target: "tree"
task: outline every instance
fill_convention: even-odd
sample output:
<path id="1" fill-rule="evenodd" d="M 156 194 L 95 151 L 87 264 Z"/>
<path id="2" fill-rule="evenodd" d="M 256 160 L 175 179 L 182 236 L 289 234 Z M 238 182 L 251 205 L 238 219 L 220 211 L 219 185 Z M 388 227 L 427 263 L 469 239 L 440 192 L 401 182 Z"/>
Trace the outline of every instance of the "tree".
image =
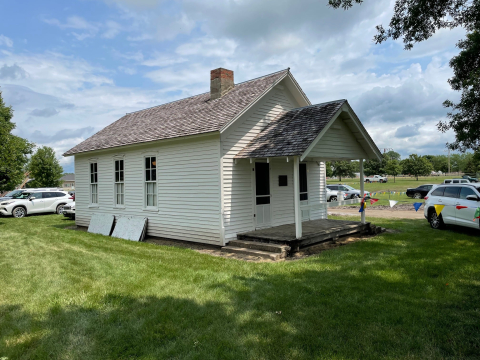
<path id="1" fill-rule="evenodd" d="M 398 160 L 388 160 L 385 167 L 386 174 L 394 176 L 394 183 L 395 181 L 395 177 L 400 174 L 401 174 L 402 170 L 402 167 Z"/>
<path id="2" fill-rule="evenodd" d="M 333 177 L 333 172 L 332 163 L 327 161 L 325 164 L 326 168 L 326 177 L 331 177 L 329 178 Z"/>
<path id="3" fill-rule="evenodd" d="M 336 161 L 332 163 L 333 171 L 333 176 L 335 176 L 339 177 L 340 182 L 342 180 L 342 176 L 345 177 L 355 177 L 354 170 L 355 170 L 355 166 L 352 162 L 348 161 Z"/>
<path id="4" fill-rule="evenodd" d="M 28 155 L 32 153 L 33 148 L 33 144 L 24 139 L 14 135 L 11 133 L 15 128 L 15 124 L 11 120 L 13 117 L 13 109 L 6 106 L 0 93 L 0 192 L 12 190 L 22 182 L 24 178 L 24 167 L 28 160 Z"/>
<path id="5" fill-rule="evenodd" d="M 384 154 L 384 158 L 386 158 L 388 160 L 395 160 L 400 161 L 401 159 L 401 155 L 398 153 L 392 150 L 390 151 L 389 151 Z"/>
<path id="6" fill-rule="evenodd" d="M 447 99 L 443 104 L 446 108 L 450 108 L 453 110 L 447 114 L 449 122 L 441 122 L 437 125 L 440 131 L 445 132 L 450 129 L 453 129 L 455 133 L 455 141 L 449 144 L 449 148 L 464 151 L 468 149 L 478 149 L 480 146 L 480 31 L 475 31 L 467 35 L 467 39 L 459 41 L 457 45 L 462 51 L 450 61 L 450 66 L 453 70 L 454 76 L 448 81 L 452 89 L 456 91 L 462 91 L 460 101 L 456 104 Z"/>
<path id="7" fill-rule="evenodd" d="M 419 156 L 416 154 L 412 154 L 407 158 L 402 161 L 403 172 L 415 176 L 417 181 L 419 176 L 426 176 L 430 175 L 433 168 L 432 164 L 424 157 Z"/>
<path id="8" fill-rule="evenodd" d="M 445 28 L 452 29 L 459 26 L 463 27 L 467 32 L 466 39 L 460 41 L 456 44 L 462 51 L 449 62 L 454 72 L 454 76 L 449 81 L 452 88 L 457 91 L 462 91 L 461 100 L 456 104 L 448 100 L 444 102 L 444 106 L 453 110 L 447 115 L 450 120 L 446 122 L 440 122 L 437 126 L 440 131 L 455 130 L 455 141 L 447 145 L 452 149 L 457 149 L 463 151 L 470 149 L 477 150 L 480 146 L 480 4 L 480 0 L 444 0 L 440 1 L 424 0 L 395 0 L 394 13 L 386 30 L 382 25 L 376 25 L 377 33 L 374 37 L 375 44 L 379 44 L 390 38 L 394 40 L 402 38 L 406 50 L 410 50 L 414 44 L 429 39 L 437 30 Z M 334 8 L 350 9 L 354 4 L 361 4 L 364 0 L 329 0 L 329 5 Z"/>
<path id="9" fill-rule="evenodd" d="M 54 150 L 52 148 L 44 146 L 39 148 L 33 156 L 32 156 L 28 165 L 28 169 L 30 172 L 30 177 L 35 180 L 28 184 L 33 187 L 54 187 L 61 186 L 61 178 L 63 174 L 63 169 L 56 158 Z"/>
<path id="10" fill-rule="evenodd" d="M 384 164 L 384 160 L 381 161 L 374 159 L 370 160 L 365 161 L 364 166 L 364 174 L 368 176 L 375 175 L 381 175 L 385 173 Z"/>

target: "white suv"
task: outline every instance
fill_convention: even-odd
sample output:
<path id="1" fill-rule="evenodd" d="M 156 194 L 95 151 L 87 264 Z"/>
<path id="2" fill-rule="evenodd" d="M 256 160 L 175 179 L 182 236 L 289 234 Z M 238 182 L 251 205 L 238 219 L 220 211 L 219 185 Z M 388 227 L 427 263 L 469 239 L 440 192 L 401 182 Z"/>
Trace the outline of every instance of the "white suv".
<path id="1" fill-rule="evenodd" d="M 0 202 L 0 214 L 7 216 L 12 215 L 17 218 L 22 218 L 29 214 L 42 213 L 52 213 L 63 214 L 63 205 L 73 202 L 73 198 L 67 192 L 58 190 L 54 191 L 32 191 L 28 190 L 15 196 L 11 199 Z"/>
<path id="2" fill-rule="evenodd" d="M 475 228 L 479 229 L 479 219 L 473 219 L 477 208 L 480 207 L 480 185 L 476 184 L 462 184 L 450 185 L 440 185 L 433 189 L 425 196 L 424 215 L 429 222 L 432 228 L 437 229 L 443 228 L 445 224 L 449 224 Z M 434 205 L 445 205 L 439 216 L 437 216 Z"/>

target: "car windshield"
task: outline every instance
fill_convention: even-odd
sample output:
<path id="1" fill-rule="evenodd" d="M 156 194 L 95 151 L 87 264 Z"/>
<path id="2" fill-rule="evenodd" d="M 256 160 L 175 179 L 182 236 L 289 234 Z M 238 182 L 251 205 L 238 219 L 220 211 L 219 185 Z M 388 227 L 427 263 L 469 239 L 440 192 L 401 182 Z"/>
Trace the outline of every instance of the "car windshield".
<path id="1" fill-rule="evenodd" d="M 12 197 L 15 199 L 26 199 L 33 194 L 28 192 L 23 192 L 21 193 L 16 194 Z"/>
<path id="2" fill-rule="evenodd" d="M 13 197 L 18 194 L 20 194 L 24 191 L 20 190 L 15 190 L 13 191 L 12 191 L 5 195 L 5 197 Z"/>
<path id="3" fill-rule="evenodd" d="M 348 185 L 342 185 L 349 190 L 354 190 L 356 189 Z"/>

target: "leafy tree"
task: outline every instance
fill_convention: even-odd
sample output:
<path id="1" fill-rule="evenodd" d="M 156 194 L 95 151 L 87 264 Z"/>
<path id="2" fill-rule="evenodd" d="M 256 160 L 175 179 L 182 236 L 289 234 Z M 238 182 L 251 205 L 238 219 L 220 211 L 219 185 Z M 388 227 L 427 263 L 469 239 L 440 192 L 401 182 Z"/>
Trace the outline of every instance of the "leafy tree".
<path id="1" fill-rule="evenodd" d="M 457 45 L 462 51 L 450 61 L 450 66 L 453 70 L 454 76 L 448 81 L 452 89 L 458 91 L 462 91 L 460 101 L 456 104 L 447 99 L 442 105 L 453 110 L 447 114 L 449 122 L 439 122 L 438 127 L 442 132 L 453 129 L 455 133 L 455 141 L 448 146 L 452 149 L 457 149 L 463 151 L 470 149 L 478 149 L 480 146 L 480 31 L 475 31 L 467 35 L 467 39 L 459 41 Z"/>
<path id="2" fill-rule="evenodd" d="M 329 178 L 333 177 L 333 172 L 332 163 L 327 161 L 325 164 L 326 168 L 326 177 L 331 177 Z"/>
<path id="3" fill-rule="evenodd" d="M 419 156 L 416 154 L 412 154 L 406 159 L 402 160 L 401 164 L 403 168 L 403 173 L 408 174 L 415 176 L 417 181 L 419 176 L 426 176 L 430 175 L 433 168 L 432 164 L 424 157 Z"/>
<path id="4" fill-rule="evenodd" d="M 33 145 L 24 139 L 14 135 L 10 132 L 14 131 L 15 125 L 11 120 L 13 117 L 13 109 L 5 105 L 0 91 L 0 192 L 12 190 L 22 182 L 24 178 L 24 167 L 28 160 L 28 155 L 33 151 Z"/>
<path id="5" fill-rule="evenodd" d="M 333 171 L 333 176 L 335 176 L 339 177 L 340 182 L 342 180 L 342 176 L 345 177 L 355 177 L 354 170 L 355 170 L 355 166 L 352 162 L 348 161 L 336 161 L 332 163 Z"/>
<path id="6" fill-rule="evenodd" d="M 394 177 L 394 183 L 395 181 L 395 177 L 400 174 L 401 174 L 402 170 L 402 167 L 399 161 L 397 160 L 388 160 L 385 166 L 385 172 L 389 175 L 395 176 Z"/>
<path id="7" fill-rule="evenodd" d="M 369 160 L 365 161 L 364 166 L 364 173 L 366 176 L 377 175 L 381 175 L 385 173 L 384 164 L 384 160 L 380 161 L 375 159 L 371 160 Z"/>
<path id="8" fill-rule="evenodd" d="M 440 1 L 424 0 L 396 0 L 393 15 L 386 30 L 382 25 L 376 25 L 377 33 L 374 37 L 375 43 L 379 44 L 390 38 L 394 40 L 402 38 L 406 50 L 410 50 L 414 44 L 429 39 L 437 30 L 445 28 L 452 29 L 459 26 L 463 27 L 467 32 L 466 39 L 460 41 L 456 44 L 462 51 L 449 62 L 454 72 L 454 76 L 449 81 L 452 88 L 457 91 L 462 91 L 460 102 L 456 104 L 448 100 L 444 102 L 444 106 L 453 110 L 448 114 L 449 122 L 440 122 L 437 126 L 440 131 L 455 130 L 455 141 L 447 145 L 452 149 L 464 150 L 469 149 L 477 150 L 480 146 L 480 7 L 480 0 L 444 0 Z M 334 8 L 350 9 L 354 4 L 361 4 L 364 0 L 329 0 L 329 5 Z"/>
<path id="9" fill-rule="evenodd" d="M 386 158 L 388 160 L 395 160 L 400 161 L 401 159 L 401 155 L 398 153 L 392 150 L 390 151 L 389 151 L 384 154 L 384 158 Z"/>
<path id="10" fill-rule="evenodd" d="M 63 169 L 56 158 L 54 150 L 49 147 L 45 146 L 39 148 L 33 156 L 32 156 L 28 165 L 28 169 L 30 172 L 30 177 L 35 180 L 28 184 L 32 187 L 54 187 L 61 186 L 61 178 L 63 175 Z"/>

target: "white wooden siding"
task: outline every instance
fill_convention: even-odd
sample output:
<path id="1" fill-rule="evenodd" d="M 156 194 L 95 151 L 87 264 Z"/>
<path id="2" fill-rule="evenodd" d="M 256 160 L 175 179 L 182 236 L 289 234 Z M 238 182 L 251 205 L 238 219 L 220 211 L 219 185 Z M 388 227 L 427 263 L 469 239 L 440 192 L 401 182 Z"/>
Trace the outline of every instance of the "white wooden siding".
<path id="1" fill-rule="evenodd" d="M 355 159 L 366 158 L 367 156 L 365 152 L 349 128 L 342 119 L 337 118 L 330 128 L 326 132 L 308 155 L 308 157 L 316 157 L 328 159 L 330 158 L 347 159 Z"/>
<path id="2" fill-rule="evenodd" d="M 252 178 L 252 166 L 246 158 L 234 164 L 234 156 L 244 147 L 275 117 L 280 113 L 299 106 L 299 105 L 287 89 L 272 89 L 268 94 L 223 133 L 221 139 L 222 146 L 223 180 L 223 220 L 226 241 L 236 238 L 237 233 L 253 230 L 255 226 L 254 217 L 254 198 Z M 276 200 L 281 198 L 284 193 L 283 189 L 276 194 L 272 203 L 272 225 L 278 225 L 282 223 L 291 223 L 293 218 L 293 209 L 291 217 L 280 209 L 282 205 Z M 271 171 L 271 185 L 274 175 L 280 170 L 274 167 Z M 283 160 L 288 168 L 293 165 Z M 289 198 L 285 198 L 285 203 L 290 202 Z M 293 200 L 288 206 L 293 207 Z M 273 193 L 275 188 L 271 187 Z M 276 185 L 278 186 L 278 176 Z M 279 216 L 278 220 L 275 215 Z"/>
<path id="3" fill-rule="evenodd" d="M 152 236 L 222 245 L 222 239 L 220 221 L 220 181 L 219 162 L 220 146 L 219 135 L 194 139 L 170 141 L 163 145 L 147 146 L 133 150 L 125 150 L 120 147 L 119 153 L 112 151 L 98 155 L 76 156 L 75 163 L 75 170 L 77 182 L 76 195 L 76 224 L 82 226 L 88 226 L 92 213 L 108 213 L 116 215 L 148 216 L 148 235 Z M 144 158 L 147 155 L 157 156 L 157 189 L 158 211 L 144 210 Z M 125 166 L 125 209 L 119 209 L 114 207 L 113 156 L 124 154 Z M 99 185 L 98 183 L 99 203 L 98 208 L 90 208 L 88 202 L 89 196 L 88 179 L 89 173 L 88 164 L 91 157 L 97 158 Z"/>
<path id="4" fill-rule="evenodd" d="M 322 202 L 326 202 L 326 172 L 325 163 L 321 162 L 319 164 L 316 162 L 308 162 L 307 165 L 308 174 L 307 178 L 308 180 L 309 202 L 310 205 L 315 204 Z M 326 209 L 317 209 L 315 210 L 310 210 L 310 220 L 325 219 L 327 218 L 327 213 Z"/>

